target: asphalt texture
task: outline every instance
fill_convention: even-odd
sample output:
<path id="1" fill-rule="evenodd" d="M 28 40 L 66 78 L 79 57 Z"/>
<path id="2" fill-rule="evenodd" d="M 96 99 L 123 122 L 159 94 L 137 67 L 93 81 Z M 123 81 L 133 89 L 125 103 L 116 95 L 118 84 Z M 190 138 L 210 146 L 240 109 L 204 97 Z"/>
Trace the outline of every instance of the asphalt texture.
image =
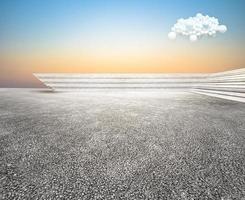
<path id="1" fill-rule="evenodd" d="M 61 92 L 50 92 L 37 89 L 0 89 L 0 199 L 125 199 L 156 199 L 193 200 L 210 199 L 229 200 L 234 199 L 245 200 L 245 104 L 186 92 L 163 91 L 153 92 L 127 92 L 119 91 L 71 93 Z"/>

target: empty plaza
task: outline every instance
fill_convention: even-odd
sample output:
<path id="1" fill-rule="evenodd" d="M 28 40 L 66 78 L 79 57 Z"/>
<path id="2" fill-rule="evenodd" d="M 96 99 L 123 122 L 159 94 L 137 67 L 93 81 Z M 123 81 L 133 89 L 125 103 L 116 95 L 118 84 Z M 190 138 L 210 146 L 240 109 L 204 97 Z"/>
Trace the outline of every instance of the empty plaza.
<path id="1" fill-rule="evenodd" d="M 245 197 L 245 109 L 244 103 L 211 97 L 186 91 L 170 90 L 143 91 L 101 90 L 78 92 L 55 92 L 45 89 L 0 89 L 0 172 L 0 199 L 7 199 L 152 199 L 241 199 Z"/>

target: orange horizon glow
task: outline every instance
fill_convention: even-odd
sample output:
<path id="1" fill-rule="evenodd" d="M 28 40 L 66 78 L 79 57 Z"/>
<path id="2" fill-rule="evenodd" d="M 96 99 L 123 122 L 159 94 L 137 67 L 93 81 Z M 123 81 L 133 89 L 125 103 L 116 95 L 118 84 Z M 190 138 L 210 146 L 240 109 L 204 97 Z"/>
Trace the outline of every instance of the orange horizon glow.
<path id="1" fill-rule="evenodd" d="M 14 69 L 13 71 L 20 71 L 24 73 L 207 73 L 218 72 L 242 67 L 245 62 L 244 56 L 240 55 L 230 46 L 226 46 L 218 45 L 213 47 L 197 45 L 196 46 L 186 45 L 181 47 L 176 44 L 167 45 L 170 46 L 164 48 L 146 49 L 148 48 L 141 49 L 139 48 L 133 51 L 127 51 L 121 52 L 116 49 L 111 48 L 111 51 L 86 52 L 83 50 L 70 51 L 63 49 L 51 52 L 45 52 L 15 53 L 6 55 L 1 59 L 2 65 L 9 66 L 18 66 L 18 70 Z M 10 69 L 6 69 L 6 71 L 11 71 L 11 67 Z"/>
<path id="2" fill-rule="evenodd" d="M 94 0 L 74 1 L 31 1 L 27 3 L 20 1 L 4 1 L 0 3 L 1 28 L 0 43 L 0 86 L 27 86 L 40 85 L 32 73 L 213 73 L 245 67 L 245 41 L 244 37 L 245 29 L 243 8 L 245 3 L 241 1 L 236 3 L 219 1 L 215 2 L 211 1 L 186 3 L 185 1 L 172 0 L 160 1 L 143 0 L 105 1 Z M 189 39 L 184 37 L 178 37 L 176 41 L 171 41 L 167 38 L 169 32 L 178 19 L 193 16 L 198 12 L 215 17 L 228 27 L 228 31 L 215 37 L 205 37 L 194 43 L 190 43 Z"/>

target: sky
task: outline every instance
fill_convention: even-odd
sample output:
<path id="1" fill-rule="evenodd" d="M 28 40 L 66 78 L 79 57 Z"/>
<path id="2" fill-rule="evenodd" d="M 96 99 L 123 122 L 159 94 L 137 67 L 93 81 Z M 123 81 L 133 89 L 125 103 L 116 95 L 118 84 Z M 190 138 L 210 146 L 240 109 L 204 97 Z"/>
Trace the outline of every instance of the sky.
<path id="1" fill-rule="evenodd" d="M 216 72 L 245 67 L 245 0 L 240 0 L 0 0 L 0 87 L 37 87 L 41 84 L 33 77 L 32 73 L 44 72 L 87 73 L 203 73 Z M 194 43 L 183 37 L 179 37 L 174 41 L 169 40 L 168 33 L 179 18 L 188 18 L 198 13 L 216 17 L 223 24 L 227 26 L 228 30 L 225 34 L 220 34 L 214 38 L 204 38 Z"/>

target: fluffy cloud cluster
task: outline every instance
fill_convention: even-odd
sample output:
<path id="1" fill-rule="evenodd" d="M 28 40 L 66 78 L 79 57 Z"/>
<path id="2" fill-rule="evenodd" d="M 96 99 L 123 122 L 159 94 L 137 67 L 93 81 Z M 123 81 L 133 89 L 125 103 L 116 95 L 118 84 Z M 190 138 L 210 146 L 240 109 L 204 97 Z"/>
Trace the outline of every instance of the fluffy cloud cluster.
<path id="1" fill-rule="evenodd" d="M 214 37 L 218 33 L 224 33 L 227 31 L 227 27 L 224 25 L 220 25 L 218 19 L 214 17 L 211 17 L 207 15 L 205 16 L 200 13 L 199 13 L 194 17 L 190 17 L 186 19 L 180 18 L 177 22 L 172 28 L 170 33 L 168 35 L 169 39 L 174 40 L 176 39 L 177 35 L 180 35 L 189 37 L 190 41 L 193 42 L 197 41 L 199 39 L 204 36 L 210 36 Z"/>

